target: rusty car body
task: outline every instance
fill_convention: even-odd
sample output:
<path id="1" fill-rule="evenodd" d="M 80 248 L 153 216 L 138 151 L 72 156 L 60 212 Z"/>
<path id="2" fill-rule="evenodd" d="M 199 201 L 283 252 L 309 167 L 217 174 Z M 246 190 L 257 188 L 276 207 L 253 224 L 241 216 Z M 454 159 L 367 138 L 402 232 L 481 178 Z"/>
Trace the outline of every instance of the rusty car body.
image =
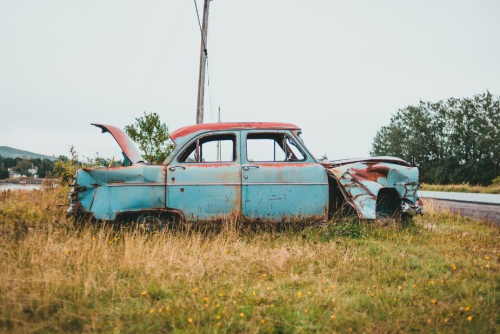
<path id="1" fill-rule="evenodd" d="M 123 151 L 128 166 L 109 168 L 84 168 L 77 171 L 73 188 L 70 193 L 70 206 L 67 213 L 102 220 L 113 220 L 120 219 L 136 221 L 152 220 L 159 222 L 173 218 L 188 221 L 208 221 L 221 220 L 235 214 L 246 220 L 275 222 L 302 221 L 328 221 L 336 212 L 353 211 L 362 219 L 372 219 L 389 216 L 410 216 L 421 213 L 421 206 L 418 199 L 419 175 L 417 169 L 401 159 L 390 157 L 377 157 L 332 161 L 317 161 L 300 138 L 301 130 L 297 125 L 285 123 L 253 123 L 224 123 L 202 124 L 184 127 L 169 135 L 176 146 L 163 164 L 149 165 L 144 162 L 140 152 L 132 140 L 119 128 L 102 124 L 93 124 L 114 137 Z"/>

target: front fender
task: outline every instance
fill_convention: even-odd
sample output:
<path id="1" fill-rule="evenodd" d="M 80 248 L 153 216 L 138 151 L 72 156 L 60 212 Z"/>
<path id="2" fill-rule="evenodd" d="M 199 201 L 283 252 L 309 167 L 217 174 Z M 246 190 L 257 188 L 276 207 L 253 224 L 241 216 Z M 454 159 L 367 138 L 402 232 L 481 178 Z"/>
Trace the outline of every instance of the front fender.
<path id="1" fill-rule="evenodd" d="M 419 184 L 419 175 L 418 168 L 385 162 L 373 162 L 356 162 L 329 168 L 329 170 L 337 180 L 347 202 L 356 210 L 359 218 L 366 219 L 377 219 L 377 198 L 381 189 L 386 188 L 394 188 L 402 201 L 409 202 L 413 205 L 417 203 L 418 197 L 417 191 Z"/>

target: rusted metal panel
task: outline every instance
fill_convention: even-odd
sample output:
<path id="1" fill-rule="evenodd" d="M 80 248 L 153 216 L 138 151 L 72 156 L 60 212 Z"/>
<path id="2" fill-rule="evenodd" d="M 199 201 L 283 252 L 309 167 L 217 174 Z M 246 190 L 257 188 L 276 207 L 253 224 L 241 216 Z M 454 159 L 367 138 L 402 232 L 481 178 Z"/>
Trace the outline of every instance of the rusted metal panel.
<path id="1" fill-rule="evenodd" d="M 395 164 L 391 162 L 376 162 L 376 158 L 371 158 L 367 161 L 364 161 L 348 163 L 329 169 L 339 182 L 345 191 L 346 195 L 346 199 L 356 210 L 360 218 L 371 219 L 377 219 L 377 200 L 380 190 L 384 188 L 392 188 L 396 190 L 401 200 L 405 200 L 416 206 L 418 198 L 417 192 L 418 186 L 418 168 L 412 167 L 408 167 L 404 164 Z"/>
<path id="2" fill-rule="evenodd" d="M 133 165 L 133 166 L 110 169 L 106 168 L 99 168 L 87 170 L 82 169 L 77 172 L 76 179 L 76 184 L 70 195 L 70 199 L 73 205 L 72 210 L 79 210 L 87 212 L 91 212 L 96 219 L 110 220 L 114 220 L 117 214 L 124 212 L 137 212 L 149 209 L 165 208 L 165 184 L 164 180 L 165 170 L 165 166 L 155 166 Z M 73 206 L 77 203 L 76 208 Z"/>
<path id="3" fill-rule="evenodd" d="M 283 221 L 306 220 L 326 220 L 328 216 L 328 181 L 325 169 L 314 161 L 313 157 L 305 154 L 303 161 L 280 161 L 266 162 L 252 161 L 247 155 L 246 139 L 248 134 L 257 132 L 254 130 L 241 130 L 242 172 L 242 208 L 243 216 L 248 220 Z M 299 147 L 301 152 L 306 151 L 299 142 L 293 142 Z M 279 133 L 292 135 L 289 131 L 281 129 Z M 263 130 L 258 133 L 274 133 L 274 131 Z"/>
<path id="4" fill-rule="evenodd" d="M 359 217 L 365 219 L 376 219 L 381 207 L 400 206 L 400 212 L 413 214 L 421 212 L 418 199 L 418 170 L 401 159 L 390 157 L 372 157 L 364 159 L 350 159 L 318 163 L 303 144 L 298 126 L 286 123 L 219 123 L 194 125 L 177 130 L 171 136 L 176 142 L 176 146 L 164 165 L 149 165 L 142 163 L 140 153 L 127 135 L 119 129 L 108 125 L 94 124 L 104 131 L 112 134 L 133 165 L 126 167 L 82 169 L 77 172 L 75 184 L 70 194 L 70 207 L 67 212 L 91 215 L 96 219 L 113 220 L 118 216 L 142 212 L 169 213 L 190 221 L 211 221 L 236 216 L 251 220 L 280 222 L 303 220 L 325 220 L 341 207 L 343 199 L 355 209 Z M 230 143 L 230 158 L 225 161 L 221 160 L 218 153 L 215 161 L 204 159 L 202 145 L 217 144 L 217 152 L 222 142 Z M 273 156 L 271 160 L 249 156 L 249 139 L 259 153 L 257 142 L 271 141 L 274 146 Z M 390 201 L 381 201 L 381 194 L 392 197 Z M 276 155 L 281 149 L 281 158 Z"/>
<path id="5" fill-rule="evenodd" d="M 170 137 L 176 146 L 183 146 L 194 137 L 204 133 L 219 131 L 250 129 L 299 129 L 299 127 L 293 124 L 288 123 L 268 122 L 236 122 L 232 123 L 209 123 L 187 126 L 170 133 Z M 168 157 L 166 161 L 170 161 Z"/>
<path id="6" fill-rule="evenodd" d="M 192 163 L 181 164 L 180 167 L 168 169 L 167 174 L 167 206 L 181 210 L 188 221 L 200 221 L 221 220 L 236 212 L 240 212 L 241 200 L 241 166 L 238 161 L 231 163 L 218 163 L 205 165 Z"/>
<path id="7" fill-rule="evenodd" d="M 109 132 L 117 142 L 120 147 L 124 153 L 131 163 L 137 163 L 144 160 L 140 152 L 135 144 L 126 133 L 122 130 L 116 127 L 108 125 L 103 124 L 99 124 L 93 123 L 93 125 L 101 129 L 103 133 Z"/>

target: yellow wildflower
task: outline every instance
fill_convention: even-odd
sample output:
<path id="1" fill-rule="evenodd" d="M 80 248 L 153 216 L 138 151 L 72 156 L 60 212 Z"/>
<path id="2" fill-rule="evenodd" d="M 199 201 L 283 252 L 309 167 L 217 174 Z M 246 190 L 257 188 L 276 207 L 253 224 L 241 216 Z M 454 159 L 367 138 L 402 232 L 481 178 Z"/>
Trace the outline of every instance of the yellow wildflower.
<path id="1" fill-rule="evenodd" d="M 154 309 L 150 309 L 149 312 L 151 314 L 152 314 L 156 311 Z"/>
<path id="2" fill-rule="evenodd" d="M 189 318 L 188 321 L 188 323 L 193 323 L 193 319 L 191 318 Z"/>
<path id="3" fill-rule="evenodd" d="M 147 295 L 147 291 L 142 291 L 140 294 L 143 296 Z"/>
<path id="4" fill-rule="evenodd" d="M 468 318 L 467 316 L 467 319 L 469 322 L 472 321 L 473 316 L 469 316 Z"/>
<path id="5" fill-rule="evenodd" d="M 242 319 L 244 317 L 244 313 L 240 313 L 239 315 Z"/>
<path id="6" fill-rule="evenodd" d="M 264 318 L 263 320 L 262 318 L 260 321 L 261 324 L 264 324 L 265 322 Z"/>
<path id="7" fill-rule="evenodd" d="M 302 292 L 299 291 L 297 294 L 298 297 L 301 297 L 302 296 Z"/>

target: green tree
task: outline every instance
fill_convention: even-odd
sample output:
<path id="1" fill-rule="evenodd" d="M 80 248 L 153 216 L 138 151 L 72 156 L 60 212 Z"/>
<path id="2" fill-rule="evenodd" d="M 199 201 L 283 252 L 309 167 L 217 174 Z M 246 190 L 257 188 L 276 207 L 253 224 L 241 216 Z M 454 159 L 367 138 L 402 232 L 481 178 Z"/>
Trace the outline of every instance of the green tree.
<path id="1" fill-rule="evenodd" d="M 7 168 L 0 166 L 0 181 L 1 179 L 5 179 L 9 178 L 9 173 Z"/>
<path id="2" fill-rule="evenodd" d="M 452 98 L 434 103 L 421 101 L 417 106 L 409 106 L 400 110 L 391 117 L 390 124 L 381 128 L 375 135 L 370 155 L 390 155 L 399 157 L 420 168 L 421 180 L 425 182 L 443 184 L 453 183 L 488 184 L 500 173 L 500 99 L 487 92 L 473 97 L 460 99 Z"/>
<path id="3" fill-rule="evenodd" d="M 55 163 L 54 165 L 53 174 L 55 177 L 59 177 L 59 183 L 62 185 L 66 185 L 72 182 L 77 170 L 83 167 L 83 164 L 78 160 L 79 156 L 73 146 L 70 146 L 70 152 L 71 158 L 61 155 Z"/>
<path id="4" fill-rule="evenodd" d="M 29 160 L 28 158 L 23 158 L 17 162 L 15 169 L 20 173 L 20 174 L 25 176 L 29 176 L 29 174 L 28 170 L 31 168 L 32 164 Z"/>
<path id="5" fill-rule="evenodd" d="M 136 120 L 135 124 L 126 126 L 125 129 L 126 133 L 130 136 L 132 140 L 139 144 L 139 148 L 144 152 L 143 157 L 149 164 L 162 163 L 174 148 L 174 144 L 169 139 L 169 134 L 168 127 L 163 123 L 161 123 L 159 115 L 156 113 L 148 113 L 144 112 L 144 116 L 134 119 Z"/>

